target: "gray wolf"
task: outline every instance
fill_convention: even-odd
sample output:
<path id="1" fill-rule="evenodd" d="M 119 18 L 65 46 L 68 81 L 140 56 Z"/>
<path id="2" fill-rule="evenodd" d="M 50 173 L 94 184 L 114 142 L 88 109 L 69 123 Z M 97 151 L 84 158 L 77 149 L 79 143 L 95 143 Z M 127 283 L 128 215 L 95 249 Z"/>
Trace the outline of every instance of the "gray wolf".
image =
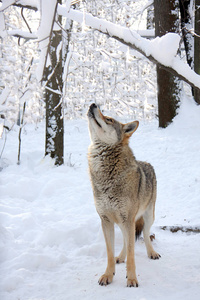
<path id="1" fill-rule="evenodd" d="M 136 160 L 134 155 L 129 145 L 129 139 L 138 127 L 139 123 L 138 121 L 123 124 L 110 117 L 104 116 L 96 104 L 92 104 L 88 111 L 89 129 L 91 140 L 91 144 L 88 150 L 89 171 L 92 185 L 96 209 L 100 217 L 106 244 L 107 252 L 107 267 L 105 273 L 99 278 L 99 285 L 106 285 L 112 282 L 115 271 L 115 262 L 119 263 L 124 262 L 127 255 L 127 287 L 138 287 L 135 264 L 134 251 L 135 236 L 140 234 L 142 230 L 148 257 L 152 259 L 159 259 L 160 255 L 154 251 L 150 238 L 150 229 L 154 220 L 154 216 L 156 196 L 156 176 L 153 167 L 148 163 Z M 118 257 L 114 258 L 114 223 L 118 224 L 123 234 L 124 243 L 123 248 Z"/>

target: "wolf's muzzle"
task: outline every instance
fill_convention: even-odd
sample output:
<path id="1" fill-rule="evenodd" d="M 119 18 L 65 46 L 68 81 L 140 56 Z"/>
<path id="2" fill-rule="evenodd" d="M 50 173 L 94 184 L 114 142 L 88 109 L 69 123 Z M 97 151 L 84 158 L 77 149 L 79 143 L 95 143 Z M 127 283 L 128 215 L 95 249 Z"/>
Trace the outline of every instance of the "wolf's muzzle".
<path id="1" fill-rule="evenodd" d="M 97 125 L 101 128 L 102 126 L 101 125 L 97 120 L 95 116 L 94 109 L 96 109 L 99 107 L 94 103 L 90 105 L 87 115 L 89 117 L 87 118 L 94 119 Z"/>
<path id="2" fill-rule="evenodd" d="M 97 108 L 97 105 L 94 103 L 90 105 L 87 115 L 89 118 L 95 118 L 94 113 L 94 109 Z"/>

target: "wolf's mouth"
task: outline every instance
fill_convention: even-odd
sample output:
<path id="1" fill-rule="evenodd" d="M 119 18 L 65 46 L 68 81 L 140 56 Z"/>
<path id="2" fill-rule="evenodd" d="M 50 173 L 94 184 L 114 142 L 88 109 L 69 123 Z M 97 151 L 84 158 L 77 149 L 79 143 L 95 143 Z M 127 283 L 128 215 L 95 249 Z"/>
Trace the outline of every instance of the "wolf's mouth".
<path id="1" fill-rule="evenodd" d="M 98 121 L 97 121 L 95 117 L 94 119 L 97 125 L 101 128 L 102 128 L 102 127 Z"/>
<path id="2" fill-rule="evenodd" d="M 89 118 L 95 119 L 94 120 L 99 127 L 102 128 L 102 127 L 98 121 L 96 120 L 94 112 L 94 108 L 97 108 L 96 104 L 92 104 L 89 109 L 88 112 L 88 114 L 87 114 Z"/>

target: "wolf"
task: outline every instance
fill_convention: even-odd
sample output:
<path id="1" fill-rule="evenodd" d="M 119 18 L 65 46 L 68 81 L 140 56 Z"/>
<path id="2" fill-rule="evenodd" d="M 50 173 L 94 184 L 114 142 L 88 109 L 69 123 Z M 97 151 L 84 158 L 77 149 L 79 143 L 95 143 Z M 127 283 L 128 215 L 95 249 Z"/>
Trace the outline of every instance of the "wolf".
<path id="1" fill-rule="evenodd" d="M 87 115 L 89 123 L 89 131 L 91 140 L 91 144 L 88 149 L 88 160 L 90 177 L 93 191 L 95 206 L 100 218 L 106 244 L 107 252 L 107 267 L 104 274 L 100 277 L 98 281 L 100 285 L 106 285 L 112 282 L 115 271 L 115 263 L 120 263 L 124 262 L 127 256 L 127 287 L 138 287 L 138 281 L 136 275 L 136 271 L 134 253 L 135 236 L 140 234 L 142 230 L 148 257 L 152 259 L 159 259 L 160 255 L 154 251 L 149 234 L 154 220 L 154 216 L 156 197 L 156 189 L 157 183 L 154 169 L 148 162 L 137 161 L 129 145 L 129 139 L 139 126 L 139 122 L 135 121 L 125 124 L 123 124 L 110 117 L 104 116 L 96 104 L 93 103 L 89 108 Z M 118 257 L 114 258 L 114 226 L 115 222 L 119 226 L 123 234 L 123 248 Z"/>

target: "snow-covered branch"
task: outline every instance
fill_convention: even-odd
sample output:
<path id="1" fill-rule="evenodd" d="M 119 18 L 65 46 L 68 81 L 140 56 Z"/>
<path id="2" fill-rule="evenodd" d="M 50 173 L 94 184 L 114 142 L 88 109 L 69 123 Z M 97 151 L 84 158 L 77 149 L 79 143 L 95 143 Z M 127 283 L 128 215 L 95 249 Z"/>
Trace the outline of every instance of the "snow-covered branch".
<path id="1" fill-rule="evenodd" d="M 0 7 L 0 11 L 2 11 L 6 10 L 9 6 L 13 5 L 16 6 L 30 9 L 35 11 L 39 10 L 39 0 L 0 0 L 0 3 L 2 3 Z"/>
<path id="2" fill-rule="evenodd" d="M 186 82 L 195 88 L 200 90 L 200 76 L 191 69 L 188 64 L 184 62 L 176 55 L 179 47 L 180 38 L 178 34 L 173 33 L 169 33 L 164 36 L 160 38 L 158 37 L 151 41 L 141 37 L 137 32 L 105 20 L 95 17 L 90 14 L 86 14 L 72 9 L 68 12 L 64 6 L 58 4 L 58 14 L 62 15 L 80 23 L 84 23 L 85 25 L 97 30 L 117 40 L 135 50 L 136 50 L 147 58 L 154 63 L 168 71 L 182 80 Z"/>
<path id="3" fill-rule="evenodd" d="M 20 30 L 16 29 L 18 30 L 9 30 L 7 31 L 8 35 L 16 37 L 25 39 L 27 40 L 32 39 L 36 39 L 38 38 L 36 34 L 28 32 L 29 31 L 24 31 Z"/>

